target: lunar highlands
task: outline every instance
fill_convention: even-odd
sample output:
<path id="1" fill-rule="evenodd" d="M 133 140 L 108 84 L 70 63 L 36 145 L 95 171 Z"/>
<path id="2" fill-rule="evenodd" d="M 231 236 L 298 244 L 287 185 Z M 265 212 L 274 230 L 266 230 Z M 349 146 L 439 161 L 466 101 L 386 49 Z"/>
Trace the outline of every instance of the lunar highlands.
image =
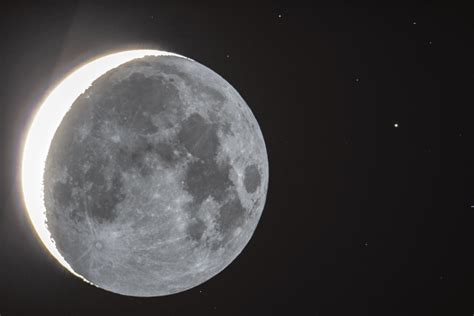
<path id="1" fill-rule="evenodd" d="M 220 272 L 234 260 L 249 241 L 261 216 L 265 201 L 268 183 L 268 163 L 264 140 L 257 122 L 246 103 L 232 86 L 210 69 L 194 61 L 179 56 L 146 56 L 125 63 L 105 73 L 77 98 L 57 129 L 49 149 L 43 176 L 47 226 L 59 252 L 75 272 L 100 288 L 124 295 L 149 297 L 173 294 L 197 286 Z"/>

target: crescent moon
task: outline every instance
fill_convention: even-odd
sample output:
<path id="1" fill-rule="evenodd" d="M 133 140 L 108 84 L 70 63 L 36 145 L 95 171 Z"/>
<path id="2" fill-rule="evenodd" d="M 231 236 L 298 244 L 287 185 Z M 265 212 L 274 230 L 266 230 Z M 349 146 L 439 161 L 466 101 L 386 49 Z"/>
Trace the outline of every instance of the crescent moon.
<path id="1" fill-rule="evenodd" d="M 55 132 L 74 102 L 92 83 L 106 72 L 134 59 L 150 56 L 175 56 L 187 59 L 189 58 L 173 53 L 156 50 L 130 50 L 107 55 L 94 60 L 76 69 L 54 88 L 38 108 L 29 128 L 24 145 L 21 168 L 21 183 L 24 202 L 31 223 L 37 235 L 50 254 L 65 268 L 78 277 L 91 284 L 88 280 L 73 270 L 58 250 L 46 224 L 46 210 L 44 199 L 43 176 L 47 157 Z"/>

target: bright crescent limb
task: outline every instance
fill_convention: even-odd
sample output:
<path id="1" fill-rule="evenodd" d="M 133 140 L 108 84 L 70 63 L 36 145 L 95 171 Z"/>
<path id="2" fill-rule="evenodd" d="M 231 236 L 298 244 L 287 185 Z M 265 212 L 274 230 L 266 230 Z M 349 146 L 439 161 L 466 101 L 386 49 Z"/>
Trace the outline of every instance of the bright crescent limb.
<path id="1" fill-rule="evenodd" d="M 53 257 L 63 266 L 75 275 L 89 283 L 85 278 L 75 272 L 59 252 L 46 225 L 46 210 L 44 200 L 43 178 L 46 160 L 53 137 L 62 120 L 76 99 L 97 79 L 108 71 L 134 59 L 146 56 L 174 56 L 186 58 L 176 54 L 155 50 L 132 50 L 112 54 L 99 58 L 88 63 L 74 71 L 68 76 L 53 90 L 39 107 L 30 127 L 25 141 L 22 158 L 21 176 L 23 197 L 30 220 L 38 236 Z"/>

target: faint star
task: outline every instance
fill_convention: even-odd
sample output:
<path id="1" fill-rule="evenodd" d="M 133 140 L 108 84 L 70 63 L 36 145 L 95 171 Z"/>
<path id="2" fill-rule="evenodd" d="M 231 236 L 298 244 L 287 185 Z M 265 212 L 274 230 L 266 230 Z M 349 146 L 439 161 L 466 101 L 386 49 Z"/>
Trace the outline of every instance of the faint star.
<path id="1" fill-rule="evenodd" d="M 361 80 L 358 78 L 356 78 L 355 81 L 358 82 Z"/>
<path id="2" fill-rule="evenodd" d="M 415 22 L 414 20 L 413 25 L 416 25 L 416 21 Z"/>
<path id="3" fill-rule="evenodd" d="M 278 18 L 282 18 L 282 14 L 278 14 Z"/>
<path id="4" fill-rule="evenodd" d="M 227 53 L 226 58 L 230 58 L 230 55 L 228 54 Z"/>
<path id="5" fill-rule="evenodd" d="M 429 41 L 428 44 L 431 45 L 432 43 L 432 41 Z"/>
<path id="6" fill-rule="evenodd" d="M 366 248 L 368 246 L 368 242 L 365 242 L 364 245 Z"/>

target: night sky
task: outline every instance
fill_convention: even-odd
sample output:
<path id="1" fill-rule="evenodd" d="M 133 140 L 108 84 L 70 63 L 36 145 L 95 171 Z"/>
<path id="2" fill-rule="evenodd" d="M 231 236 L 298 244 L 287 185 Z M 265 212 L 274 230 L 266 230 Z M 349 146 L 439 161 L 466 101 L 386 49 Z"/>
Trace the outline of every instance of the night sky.
<path id="1" fill-rule="evenodd" d="M 410 1 L 406 6 L 396 2 L 375 7 L 359 1 L 357 5 L 335 1 L 305 3 L 294 1 L 243 3 L 183 1 L 77 2 L 14 2 L 0 4 L 1 52 L 0 119 L 2 151 L 0 160 L 0 315 L 63 315 L 119 314 L 130 315 L 474 315 L 474 116 L 473 103 L 474 57 L 474 11 L 467 5 Z M 65 270 L 49 255 L 35 235 L 24 208 L 19 181 L 22 144 L 29 123 L 38 104 L 65 75 L 93 57 L 131 48 L 154 48 L 185 55 L 213 69 L 236 88 L 249 105 L 259 123 L 266 142 L 270 166 L 270 180 L 266 206 L 254 236 L 239 257 L 221 273 L 200 286 L 176 295 L 144 299 L 117 295 L 86 284 Z"/>

